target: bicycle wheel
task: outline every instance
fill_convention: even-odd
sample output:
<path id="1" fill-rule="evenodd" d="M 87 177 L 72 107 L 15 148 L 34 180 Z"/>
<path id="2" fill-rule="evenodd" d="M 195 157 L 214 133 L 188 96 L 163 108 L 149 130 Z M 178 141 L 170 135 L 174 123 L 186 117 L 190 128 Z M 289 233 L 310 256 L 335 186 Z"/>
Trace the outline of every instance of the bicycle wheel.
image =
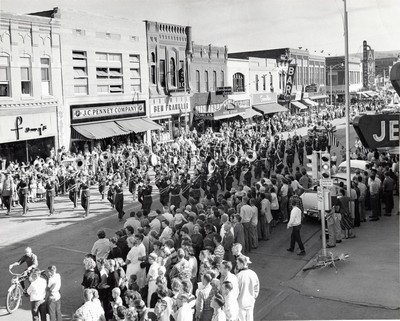
<path id="1" fill-rule="evenodd" d="M 22 298 L 22 294 L 20 289 L 19 287 L 14 285 L 12 289 L 8 291 L 6 299 L 6 308 L 9 314 L 10 313 L 11 314 L 17 310 L 20 304 Z"/>
<path id="2" fill-rule="evenodd" d="M 309 270 L 322 268 L 324 265 L 322 264 L 317 263 L 317 264 L 310 266 L 306 268 L 303 268 L 303 271 L 309 271 Z"/>

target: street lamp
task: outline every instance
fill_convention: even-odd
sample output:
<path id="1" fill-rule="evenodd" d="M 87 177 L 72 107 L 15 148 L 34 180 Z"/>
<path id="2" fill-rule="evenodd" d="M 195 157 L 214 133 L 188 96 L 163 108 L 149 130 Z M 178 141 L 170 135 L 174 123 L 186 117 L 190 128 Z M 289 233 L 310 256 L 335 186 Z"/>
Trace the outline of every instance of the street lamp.
<path id="1" fill-rule="evenodd" d="M 330 69 L 330 102 L 332 105 L 332 96 L 333 92 L 332 87 L 332 69 L 338 67 L 343 67 L 343 63 L 339 63 L 341 64 L 332 65 L 334 66 L 330 65 L 329 67 Z"/>

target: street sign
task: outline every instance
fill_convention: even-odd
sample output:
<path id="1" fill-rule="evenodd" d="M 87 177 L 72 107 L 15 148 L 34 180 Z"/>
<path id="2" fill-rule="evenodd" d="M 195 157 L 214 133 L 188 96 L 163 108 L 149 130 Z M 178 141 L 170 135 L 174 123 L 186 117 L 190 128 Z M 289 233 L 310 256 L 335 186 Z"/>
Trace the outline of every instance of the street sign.
<path id="1" fill-rule="evenodd" d="M 333 185 L 333 180 L 331 179 L 321 179 L 321 186 L 326 187 L 332 187 Z"/>
<path id="2" fill-rule="evenodd" d="M 363 145 L 368 148 L 378 148 L 395 147 L 399 145 L 399 125 L 400 113 L 394 113 L 392 114 L 380 114 L 356 116 L 353 122 L 353 126 Z"/>

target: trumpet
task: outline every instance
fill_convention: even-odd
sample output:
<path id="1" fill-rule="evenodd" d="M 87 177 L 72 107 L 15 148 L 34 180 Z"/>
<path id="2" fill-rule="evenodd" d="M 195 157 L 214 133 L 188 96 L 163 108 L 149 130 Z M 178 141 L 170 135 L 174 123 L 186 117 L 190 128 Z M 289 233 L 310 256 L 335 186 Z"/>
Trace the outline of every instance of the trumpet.
<path id="1" fill-rule="evenodd" d="M 105 151 L 106 152 L 102 152 L 100 156 L 100 160 L 101 160 L 106 163 L 109 162 L 111 157 L 110 156 L 109 152 Z"/>

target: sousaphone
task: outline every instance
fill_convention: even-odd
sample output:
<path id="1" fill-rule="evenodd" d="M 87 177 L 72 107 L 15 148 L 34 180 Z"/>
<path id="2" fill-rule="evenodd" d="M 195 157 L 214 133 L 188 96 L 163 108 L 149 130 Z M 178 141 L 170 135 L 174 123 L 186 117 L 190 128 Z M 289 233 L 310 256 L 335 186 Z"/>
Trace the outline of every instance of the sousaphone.
<path id="1" fill-rule="evenodd" d="M 214 159 L 211 159 L 208 164 L 208 173 L 211 174 L 215 171 L 216 167 L 216 163 Z"/>
<path id="2" fill-rule="evenodd" d="M 234 154 L 230 154 L 226 159 L 226 161 L 229 166 L 233 166 L 237 165 L 238 161 L 238 157 Z"/>
<path id="3" fill-rule="evenodd" d="M 251 163 L 254 162 L 257 158 L 257 153 L 253 150 L 248 150 L 246 153 L 246 158 L 245 158 L 247 162 Z"/>
<path id="4" fill-rule="evenodd" d="M 158 165 L 159 165 L 159 160 L 157 155 L 156 154 L 152 154 L 149 156 L 148 163 L 149 164 L 154 167 Z"/>

